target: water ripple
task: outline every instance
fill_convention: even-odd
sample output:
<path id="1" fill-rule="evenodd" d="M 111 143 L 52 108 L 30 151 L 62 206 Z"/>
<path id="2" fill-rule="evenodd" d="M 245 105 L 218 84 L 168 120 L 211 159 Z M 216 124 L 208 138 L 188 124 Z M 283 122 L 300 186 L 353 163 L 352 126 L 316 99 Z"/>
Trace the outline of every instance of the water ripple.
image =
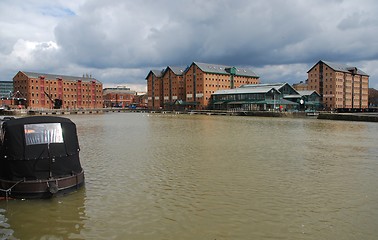
<path id="1" fill-rule="evenodd" d="M 0 204 L 1 234 L 7 234 L 22 239 L 26 236 L 53 237 L 67 239 L 354 239 L 375 239 L 378 235 L 375 225 L 378 219 L 377 169 L 377 125 L 366 123 L 350 123 L 302 119 L 261 118 L 144 114 L 106 114 L 97 116 L 71 116 L 77 124 L 80 137 L 82 164 L 86 172 L 86 188 L 76 194 L 50 201 L 18 201 Z M 48 228 L 34 229 L 35 224 L 45 224 L 48 218 Z"/>

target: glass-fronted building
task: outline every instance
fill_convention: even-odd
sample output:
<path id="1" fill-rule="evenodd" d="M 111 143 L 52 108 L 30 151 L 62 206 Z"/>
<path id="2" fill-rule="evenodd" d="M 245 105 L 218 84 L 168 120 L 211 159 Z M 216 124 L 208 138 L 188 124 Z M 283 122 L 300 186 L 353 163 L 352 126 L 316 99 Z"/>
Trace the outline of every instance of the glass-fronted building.
<path id="1" fill-rule="evenodd" d="M 4 99 L 5 98 L 10 98 L 13 94 L 14 90 L 13 85 L 13 81 L 0 81 L 0 98 Z"/>
<path id="2" fill-rule="evenodd" d="M 320 95 L 314 91 L 309 92 L 309 91 L 300 93 L 287 83 L 274 83 L 272 84 L 257 84 L 243 85 L 239 88 L 224 90 L 219 90 L 212 94 L 209 104 L 209 109 L 217 110 L 254 111 L 277 111 L 275 110 L 284 111 L 309 110 L 317 110 L 320 105 L 319 98 L 320 100 Z"/>

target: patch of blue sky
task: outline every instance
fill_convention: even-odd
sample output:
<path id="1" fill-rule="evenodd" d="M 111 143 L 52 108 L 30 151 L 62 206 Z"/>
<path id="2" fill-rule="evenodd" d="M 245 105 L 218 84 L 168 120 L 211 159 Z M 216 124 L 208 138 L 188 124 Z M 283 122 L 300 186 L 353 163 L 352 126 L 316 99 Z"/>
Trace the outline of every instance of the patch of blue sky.
<path id="1" fill-rule="evenodd" d="M 58 7 L 52 6 L 54 7 L 49 6 L 47 7 L 42 7 L 40 10 L 43 15 L 48 16 L 57 17 L 57 18 L 61 17 L 76 16 L 76 13 L 70 9 L 68 8 Z"/>

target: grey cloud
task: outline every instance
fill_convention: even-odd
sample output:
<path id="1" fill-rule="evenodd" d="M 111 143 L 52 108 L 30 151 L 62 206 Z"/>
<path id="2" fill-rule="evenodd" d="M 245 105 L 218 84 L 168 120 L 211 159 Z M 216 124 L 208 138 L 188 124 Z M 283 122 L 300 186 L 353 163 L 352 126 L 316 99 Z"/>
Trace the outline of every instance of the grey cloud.
<path id="1" fill-rule="evenodd" d="M 4 14 L 0 23 L 0 59 L 8 59 L 18 39 L 41 43 L 31 52 L 33 61 L 22 65 L 31 68 L 49 69 L 53 72 L 62 71 L 72 71 L 68 74 L 80 74 L 89 71 L 106 81 L 120 82 L 124 81 L 143 82 L 148 69 L 159 68 L 169 65 L 188 65 L 193 61 L 198 61 L 249 67 L 262 70 L 261 77 L 269 81 L 283 75 L 285 79 L 304 80 L 307 69 L 303 69 L 303 73 L 297 73 L 302 66 L 310 67 L 320 59 L 338 62 L 356 62 L 366 64 L 367 72 L 374 67 L 369 62 L 378 59 L 378 45 L 376 41 L 378 29 L 377 2 L 368 0 L 360 2 L 349 0 L 321 0 L 313 1 L 291 0 L 286 1 L 278 0 L 206 0 L 180 0 L 176 1 L 162 0 L 121 1 L 117 0 L 81 0 L 78 5 L 61 1 L 55 5 L 49 1 L 38 3 L 28 0 L 26 6 L 31 7 L 26 11 L 9 1 L 5 5 L 0 2 L 0 12 Z M 11 16 L 1 9 L 8 6 L 15 7 L 13 11 L 18 17 Z M 51 41 L 58 45 L 58 49 L 53 49 L 47 44 Z M 282 75 L 282 65 L 292 69 Z M 30 19 L 30 24 L 23 22 L 24 17 Z M 18 25 L 6 20 L 12 17 Z M 37 8 L 33 10 L 35 4 Z"/>
<path id="2" fill-rule="evenodd" d="M 105 7 L 88 9 L 82 16 L 73 18 L 60 24 L 55 31 L 59 44 L 69 56 L 80 64 L 93 65 L 92 59 L 96 59 L 97 67 L 107 67 L 114 66 L 119 67 L 155 65 L 179 61 L 183 59 L 189 61 L 197 59 L 210 60 L 217 58 L 229 58 L 234 59 L 241 64 L 266 64 L 279 57 L 284 62 L 285 48 L 296 44 L 306 39 L 315 27 L 301 11 L 300 6 L 287 5 L 277 0 L 274 7 L 271 2 L 261 1 L 202 1 L 195 5 L 173 3 L 173 7 L 165 4 L 157 5 L 147 1 L 151 5 L 144 5 L 142 17 L 140 12 L 132 12 L 128 8 L 135 9 L 135 3 L 113 2 Z M 303 21 L 296 21 L 299 17 Z M 153 14 L 149 17 L 143 16 Z"/>

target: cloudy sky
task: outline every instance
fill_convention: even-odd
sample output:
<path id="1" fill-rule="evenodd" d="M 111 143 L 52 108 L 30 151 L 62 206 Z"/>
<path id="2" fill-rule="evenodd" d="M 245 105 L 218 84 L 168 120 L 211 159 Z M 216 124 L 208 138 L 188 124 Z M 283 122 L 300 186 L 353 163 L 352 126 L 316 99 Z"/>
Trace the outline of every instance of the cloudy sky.
<path id="1" fill-rule="evenodd" d="M 260 76 L 262 83 L 273 82 L 284 82 L 295 83 L 306 79 L 308 70 L 320 60 L 342 63 L 359 68 L 370 75 L 370 87 L 378 88 L 378 1 L 371 0 L 208 0 L 56 0 L 0 0 L 0 80 L 11 80 L 18 70 L 76 76 L 89 74 L 105 84 L 103 86 L 126 85 L 140 91 L 147 89 L 145 79 L 150 69 L 161 69 L 167 66 L 188 66 L 194 61 L 250 68 Z"/>

